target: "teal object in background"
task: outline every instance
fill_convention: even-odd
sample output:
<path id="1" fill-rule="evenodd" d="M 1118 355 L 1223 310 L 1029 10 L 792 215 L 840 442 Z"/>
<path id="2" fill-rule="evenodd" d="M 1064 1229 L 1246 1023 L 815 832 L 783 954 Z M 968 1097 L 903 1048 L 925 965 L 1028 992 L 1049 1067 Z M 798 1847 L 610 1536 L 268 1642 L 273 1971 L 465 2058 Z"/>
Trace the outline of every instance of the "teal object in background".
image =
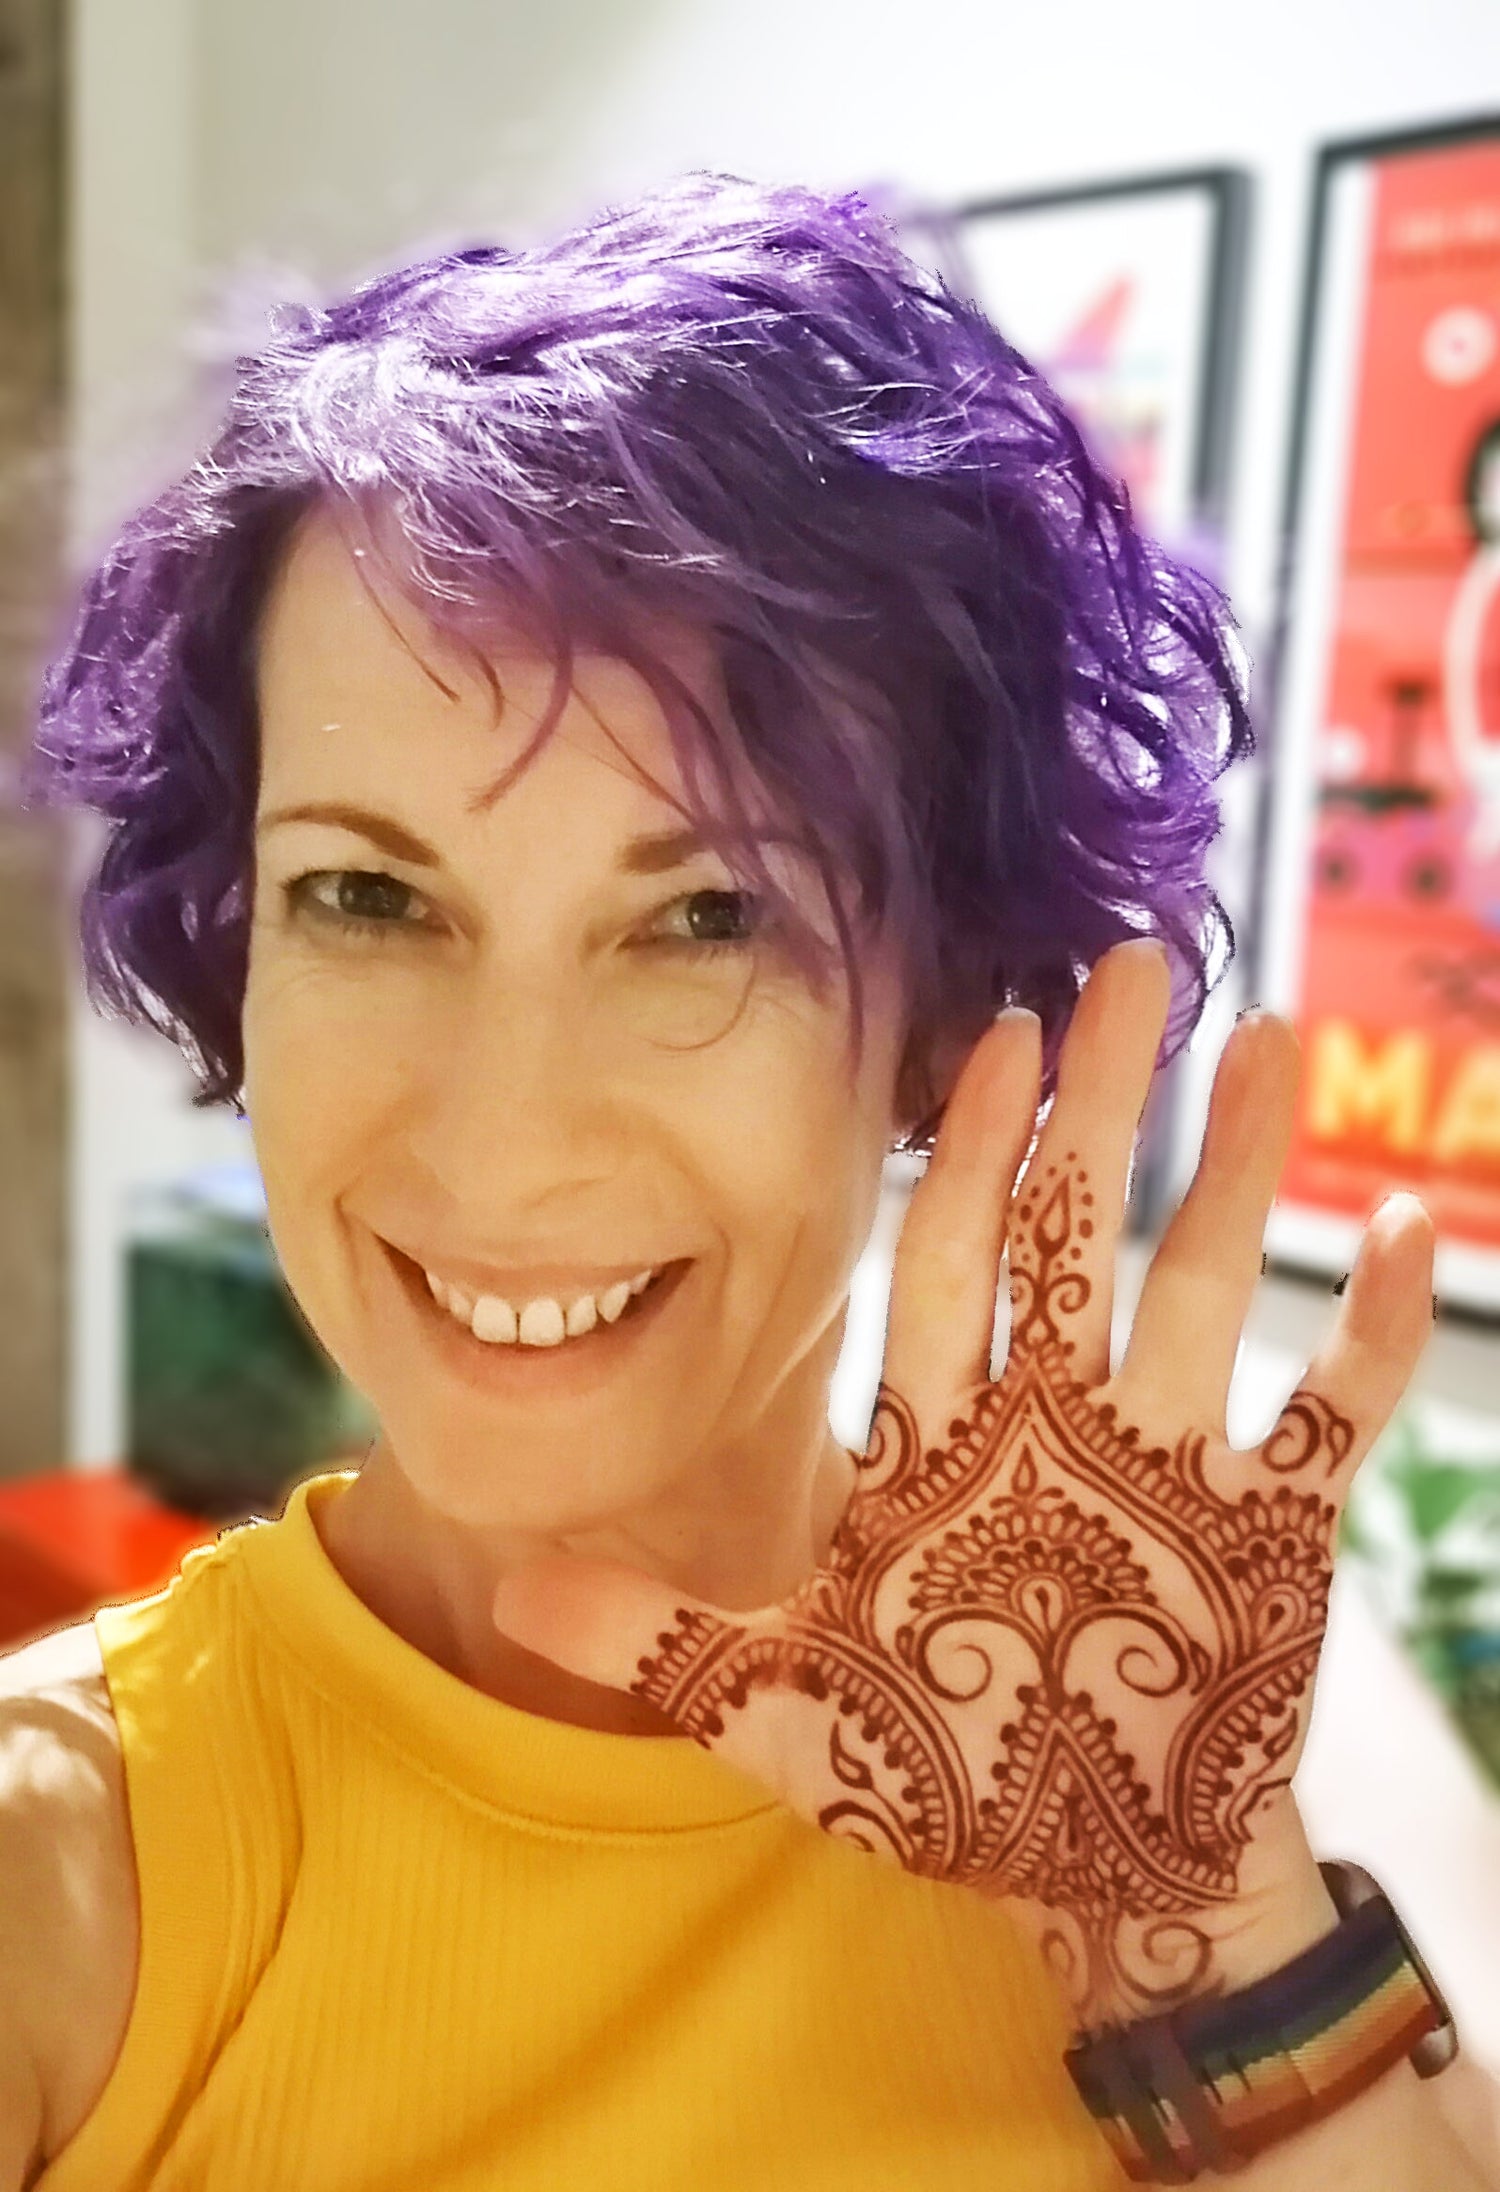
<path id="1" fill-rule="evenodd" d="M 278 1513 L 291 1486 L 313 1472 L 354 1461 L 377 1429 L 372 1410 L 320 1347 L 281 1274 L 266 1226 L 263 1188 L 253 1164 L 210 1169 L 134 1197 L 127 1227 L 127 1467 L 159 1497 L 191 1513 L 226 1519 Z"/>

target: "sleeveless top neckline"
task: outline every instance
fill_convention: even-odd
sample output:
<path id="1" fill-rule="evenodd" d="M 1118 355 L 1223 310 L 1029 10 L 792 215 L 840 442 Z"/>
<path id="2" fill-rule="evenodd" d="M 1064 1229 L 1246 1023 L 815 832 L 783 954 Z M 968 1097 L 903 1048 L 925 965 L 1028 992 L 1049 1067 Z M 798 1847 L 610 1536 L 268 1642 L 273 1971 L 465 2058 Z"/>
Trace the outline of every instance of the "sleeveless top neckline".
<path id="1" fill-rule="evenodd" d="M 323 1546 L 315 1522 L 357 1473 L 345 1470 L 305 1480 L 293 1488 L 279 1523 L 239 1525 L 242 1567 L 277 1641 L 298 1659 L 304 1678 L 341 1709 L 363 1719 L 370 1733 L 404 1755 L 410 1766 L 517 1821 L 586 1833 L 667 1832 L 733 1824 L 774 1807 L 771 1793 L 686 1737 L 613 1734 L 553 1721 L 484 1694 L 434 1662 L 386 1626 L 347 1585 Z"/>

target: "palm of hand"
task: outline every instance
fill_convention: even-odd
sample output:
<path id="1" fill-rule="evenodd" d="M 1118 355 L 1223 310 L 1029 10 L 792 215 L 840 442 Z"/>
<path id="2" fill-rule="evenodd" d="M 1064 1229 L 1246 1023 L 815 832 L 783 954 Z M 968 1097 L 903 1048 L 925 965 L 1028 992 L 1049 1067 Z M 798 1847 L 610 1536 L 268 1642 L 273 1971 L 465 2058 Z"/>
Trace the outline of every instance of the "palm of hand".
<path id="1" fill-rule="evenodd" d="M 1311 1392 L 1298 1391 L 1248 1471 L 1243 1458 L 1197 1434 L 1152 1446 L 1072 1376 L 1068 1320 L 1090 1300 L 1079 1237 L 1093 1199 L 1076 1163 L 1032 1184 L 1018 1214 L 1032 1253 L 1012 1262 L 1013 1333 L 1008 1367 L 932 1445 L 898 1394 L 881 1386 L 870 1449 L 828 1559 L 772 1628 L 726 1621 L 704 1610 L 684 1610 L 630 1686 L 711 1747 L 735 1729 L 736 1755 L 774 1773 L 801 1812 L 910 1870 L 1037 1902 L 1055 1914 L 1054 1951 L 1089 1998 L 1191 1989 L 1210 1953 L 1194 1911 L 1232 1897 L 1262 1799 L 1285 1786 L 1301 1739 L 1324 1626 L 1338 1508 L 1313 1486 L 1347 1457 L 1353 1427 Z M 794 1722 L 778 1703 L 755 1728 L 757 1693 L 791 1691 L 807 1702 Z"/>
<path id="2" fill-rule="evenodd" d="M 761 1779 L 817 1825 L 913 1872 L 1005 1897 L 1026 1917 L 1083 2020 L 1159 2007 L 1210 1984 L 1215 1936 L 1244 1893 L 1248 1853 L 1288 1842 L 1289 1782 L 1305 1734 L 1324 1629 L 1339 1509 L 1356 1466 L 1405 1386 L 1429 1322 L 1431 1232 L 1419 1205 L 1392 1203 L 1367 1233 L 1336 1331 L 1258 1448 L 1237 1452 L 1218 1428 L 1289 1130 L 1297 1067 L 1291 1030 L 1271 1019 L 1237 1031 L 1221 1062 L 1199 1174 L 1152 1260 L 1123 1364 L 1110 1374 L 1111 1274 L 1133 1136 L 1165 1012 L 1164 967 L 1131 945 L 1102 960 L 1082 998 L 1063 1053 L 1058 1096 L 1012 1204 L 1007 1194 L 1032 1134 L 1035 1087 L 1017 1067 L 1015 1026 L 986 1038 L 990 1065 L 967 1066 L 903 1233 L 872 1437 L 827 1556 L 792 1599 L 749 1615 L 733 1615 L 607 1568 L 553 1607 L 554 1656 L 630 1690 Z M 1007 1251 L 1013 1316 L 1004 1372 L 990 1376 L 996 1268 Z M 1007 1087 L 1005 1132 L 988 1132 L 996 1087 Z M 592 1656 L 575 1642 L 589 1625 L 603 1642 Z"/>

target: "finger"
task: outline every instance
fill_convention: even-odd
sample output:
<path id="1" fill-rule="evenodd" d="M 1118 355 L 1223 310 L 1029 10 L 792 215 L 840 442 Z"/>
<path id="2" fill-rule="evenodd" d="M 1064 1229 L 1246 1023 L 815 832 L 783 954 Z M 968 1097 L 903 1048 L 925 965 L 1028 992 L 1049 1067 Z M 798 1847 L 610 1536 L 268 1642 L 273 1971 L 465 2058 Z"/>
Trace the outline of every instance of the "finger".
<path id="1" fill-rule="evenodd" d="M 952 1091 L 931 1159 L 908 1204 L 894 1264 L 882 1378 L 922 1420 L 949 1408 L 958 1392 L 988 1379 L 1000 1267 L 1014 1183 L 1034 1131 L 1040 1094 L 1041 1058 L 1040 1024 L 1035 1013 L 1015 1008 L 1002 1013 L 974 1047 Z"/>
<path id="2" fill-rule="evenodd" d="M 1417 1197 L 1403 1193 L 1389 1196 L 1369 1221 L 1333 1330 L 1267 1438 L 1256 1451 L 1258 1461 L 1275 1476 L 1296 1479 L 1341 1504 L 1361 1460 L 1386 1425 L 1408 1385 L 1430 1333 L 1434 1239 L 1432 1220 Z"/>
<path id="3" fill-rule="evenodd" d="M 1214 1079 L 1201 1154 L 1192 1182 L 1155 1251 L 1138 1301 L 1128 1345 L 1114 1385 L 1127 1409 L 1154 1416 L 1168 1405 L 1197 1426 L 1223 1436 L 1229 1390 L 1243 1327 L 1260 1275 L 1264 1232 L 1290 1146 L 1301 1055 L 1295 1031 L 1286 1019 L 1260 1011 L 1240 1019 L 1225 1045 Z"/>
<path id="4" fill-rule="evenodd" d="M 683 1618 L 729 1625 L 744 1619 L 673 1590 L 658 1580 L 618 1563 L 559 1555 L 542 1557 L 505 1576 L 491 1601 L 495 1626 L 515 1642 L 585 1680 L 623 1690 L 629 1690 L 640 1673 L 639 1661 L 654 1651 L 659 1632 Z"/>
<path id="5" fill-rule="evenodd" d="M 723 1734 L 712 1698 L 714 1670 L 748 1644 L 752 1661 L 761 1640 L 768 1671 L 786 1626 L 783 1609 L 773 1606 L 740 1615 L 723 1610 L 621 1564 L 549 1555 L 505 1576 L 492 1599 L 492 1617 L 503 1636 L 584 1680 L 635 1694 L 653 1704 L 702 1741 Z"/>
<path id="6" fill-rule="evenodd" d="M 1062 1347 L 1072 1375 L 1093 1386 L 1107 1380 L 1116 1245 L 1123 1218 L 1134 1142 L 1158 1055 L 1169 1003 L 1170 981 L 1165 953 L 1155 940 L 1134 939 L 1109 951 L 1095 965 L 1080 995 L 1060 1056 L 1057 1091 L 1047 1122 L 1015 1201 L 1009 1236 L 1012 1305 L 1011 1359 L 1055 1343 Z"/>

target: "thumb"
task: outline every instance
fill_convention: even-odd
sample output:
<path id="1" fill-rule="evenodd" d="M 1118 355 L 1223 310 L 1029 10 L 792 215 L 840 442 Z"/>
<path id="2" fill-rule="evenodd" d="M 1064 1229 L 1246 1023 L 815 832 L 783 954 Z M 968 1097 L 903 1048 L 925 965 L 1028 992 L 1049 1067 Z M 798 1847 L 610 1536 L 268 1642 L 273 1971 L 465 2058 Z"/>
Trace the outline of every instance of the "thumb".
<path id="1" fill-rule="evenodd" d="M 734 1656 L 736 1646 L 779 1621 L 779 1608 L 748 1616 L 728 1613 L 621 1564 L 549 1554 L 504 1577 L 491 1602 L 496 1628 L 521 1647 L 541 1655 L 580 1678 L 643 1696 L 703 1741 L 724 1732 L 710 1670 Z"/>

